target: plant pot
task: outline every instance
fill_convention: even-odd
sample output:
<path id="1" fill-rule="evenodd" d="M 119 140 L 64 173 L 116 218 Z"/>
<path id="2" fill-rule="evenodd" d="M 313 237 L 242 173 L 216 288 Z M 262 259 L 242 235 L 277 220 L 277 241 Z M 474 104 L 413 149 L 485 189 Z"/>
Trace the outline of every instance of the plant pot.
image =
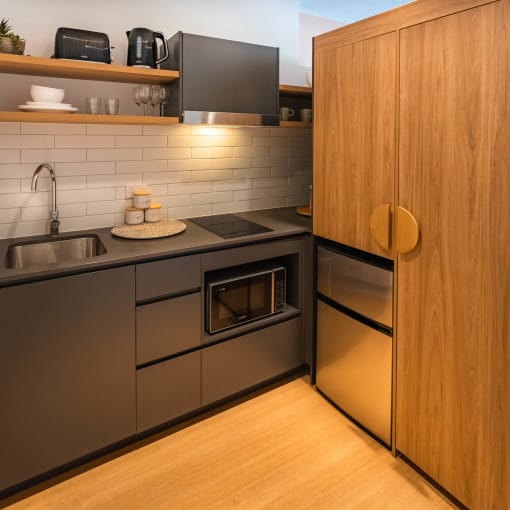
<path id="1" fill-rule="evenodd" d="M 0 53 L 18 54 L 20 55 L 24 53 L 25 45 L 26 41 L 24 39 L 20 39 L 16 45 L 13 45 L 12 41 L 9 37 L 3 36 L 0 39 Z"/>

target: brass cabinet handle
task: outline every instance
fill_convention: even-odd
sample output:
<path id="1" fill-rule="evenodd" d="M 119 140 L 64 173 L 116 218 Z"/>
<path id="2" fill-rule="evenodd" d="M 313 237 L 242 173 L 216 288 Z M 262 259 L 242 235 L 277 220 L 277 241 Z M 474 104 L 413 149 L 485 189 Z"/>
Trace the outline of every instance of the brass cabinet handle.
<path id="1" fill-rule="evenodd" d="M 372 211 L 369 222 L 370 231 L 373 238 L 378 245 L 385 250 L 389 250 L 390 246 L 390 240 L 391 208 L 390 204 L 383 204 L 378 206 Z"/>
<path id="2" fill-rule="evenodd" d="M 417 222 L 413 215 L 406 209 L 400 206 L 396 206 L 395 211 L 395 249 L 402 254 L 412 251 L 418 243 L 419 239 L 419 227 Z"/>

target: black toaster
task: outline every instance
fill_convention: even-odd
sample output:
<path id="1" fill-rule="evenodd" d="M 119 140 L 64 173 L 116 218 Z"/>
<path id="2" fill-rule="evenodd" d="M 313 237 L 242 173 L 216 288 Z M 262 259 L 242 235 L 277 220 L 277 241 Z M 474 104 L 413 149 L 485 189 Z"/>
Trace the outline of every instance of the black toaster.
<path id="1" fill-rule="evenodd" d="M 61 27 L 56 30 L 55 43 L 54 58 L 69 59 L 104 63 L 111 64 L 110 45 L 108 35 L 103 33 L 72 28 Z"/>

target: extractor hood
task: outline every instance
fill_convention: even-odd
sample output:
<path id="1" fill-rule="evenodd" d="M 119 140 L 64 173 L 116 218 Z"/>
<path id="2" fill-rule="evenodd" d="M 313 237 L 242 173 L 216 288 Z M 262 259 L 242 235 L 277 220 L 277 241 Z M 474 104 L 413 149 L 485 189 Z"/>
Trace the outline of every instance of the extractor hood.
<path id="1" fill-rule="evenodd" d="M 161 64 L 163 69 L 179 70 L 180 78 L 169 84 L 169 99 L 164 109 L 164 116 L 178 116 L 181 122 L 188 124 L 215 124 L 265 126 L 279 126 L 279 52 L 278 48 L 178 32 L 168 40 L 170 57 Z"/>

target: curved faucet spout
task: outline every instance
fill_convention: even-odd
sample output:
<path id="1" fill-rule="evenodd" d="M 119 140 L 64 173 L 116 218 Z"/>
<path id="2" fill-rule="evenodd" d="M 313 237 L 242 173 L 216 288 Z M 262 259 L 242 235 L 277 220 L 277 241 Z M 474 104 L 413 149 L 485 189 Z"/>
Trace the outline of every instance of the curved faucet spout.
<path id="1" fill-rule="evenodd" d="M 51 220 L 50 235 L 57 235 L 59 232 L 59 227 L 60 223 L 58 220 L 58 214 L 56 192 L 56 177 L 55 172 L 51 164 L 47 163 L 41 163 L 36 169 L 33 175 L 32 180 L 31 187 L 32 191 L 36 191 L 39 174 L 43 169 L 48 170 L 50 177 L 51 181 L 52 199 Z"/>

